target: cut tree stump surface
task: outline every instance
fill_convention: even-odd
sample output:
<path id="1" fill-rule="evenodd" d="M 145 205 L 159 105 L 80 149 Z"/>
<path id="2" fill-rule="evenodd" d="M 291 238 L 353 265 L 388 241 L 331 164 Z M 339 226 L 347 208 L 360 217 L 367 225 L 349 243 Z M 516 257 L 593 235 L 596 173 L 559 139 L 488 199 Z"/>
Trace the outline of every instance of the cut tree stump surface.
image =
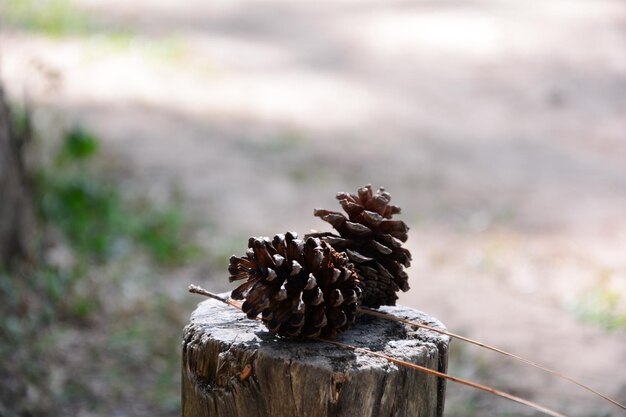
<path id="1" fill-rule="evenodd" d="M 354 416 L 359 417 L 398 416 L 443 416 L 445 381 L 422 372 L 397 365 L 380 358 L 317 341 L 296 341 L 280 338 L 270 333 L 260 321 L 250 320 L 240 311 L 214 300 L 207 300 L 198 305 L 184 331 L 182 375 L 182 417 L 189 417 L 287 417 Z M 383 353 L 393 357 L 441 371 L 446 372 L 449 338 L 431 331 L 419 329 L 400 323 L 361 314 L 351 329 L 339 336 L 336 340 Z M 390 314 L 445 329 L 439 321 L 419 311 L 400 306 L 379 309 Z"/>

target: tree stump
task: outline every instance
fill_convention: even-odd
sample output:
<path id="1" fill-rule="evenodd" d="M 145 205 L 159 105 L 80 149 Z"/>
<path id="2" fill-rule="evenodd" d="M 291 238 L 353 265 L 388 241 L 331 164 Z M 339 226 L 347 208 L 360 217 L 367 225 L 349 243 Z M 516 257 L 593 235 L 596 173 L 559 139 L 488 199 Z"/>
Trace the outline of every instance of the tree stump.
<path id="1" fill-rule="evenodd" d="M 393 364 L 380 358 L 317 341 L 296 341 L 284 339 L 271 334 L 260 321 L 250 320 L 240 311 L 214 300 L 207 300 L 197 307 L 184 331 L 182 374 L 182 417 L 314 417 L 443 416 L 445 388 L 445 380 L 422 372 Z M 434 332 L 416 328 L 400 323 L 361 314 L 351 329 L 339 336 L 336 340 L 379 352 L 442 372 L 446 372 L 449 338 Z M 390 314 L 445 329 L 439 321 L 411 308 L 396 306 L 379 309 Z"/>

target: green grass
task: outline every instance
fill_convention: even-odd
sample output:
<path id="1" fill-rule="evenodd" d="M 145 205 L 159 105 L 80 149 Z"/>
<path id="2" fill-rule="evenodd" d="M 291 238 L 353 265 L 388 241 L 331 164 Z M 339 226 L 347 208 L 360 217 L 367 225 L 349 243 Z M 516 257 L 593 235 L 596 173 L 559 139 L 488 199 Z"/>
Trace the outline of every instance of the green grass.
<path id="1" fill-rule="evenodd" d="M 31 415 L 41 416 L 76 415 L 80 410 L 101 415 L 112 415 L 124 410 L 128 414 L 137 404 L 154 415 L 175 415 L 180 406 L 179 344 L 184 318 L 196 300 L 186 303 L 176 302 L 161 289 L 171 269 L 197 259 L 198 250 L 190 236 L 190 224 L 177 198 L 166 204 L 154 204 L 144 195 L 125 195 L 118 183 L 101 168 L 101 147 L 96 135 L 76 127 L 67 132 L 55 153 L 34 175 L 35 199 L 40 223 L 48 236 L 40 245 L 63 249 L 63 262 L 47 255 L 37 264 L 16 272 L 0 271 L 0 357 L 4 367 L 0 377 L 0 417 Z M 21 121 L 18 130 L 27 130 L 22 115 L 17 114 Z"/>
<path id="2" fill-rule="evenodd" d="M 626 311 L 620 308 L 620 303 L 623 295 L 600 284 L 598 287 L 584 295 L 573 307 L 575 314 L 582 320 L 596 325 L 608 331 L 626 330 Z"/>
<path id="3" fill-rule="evenodd" d="M 180 206 L 175 201 L 168 206 L 155 207 L 139 198 L 133 200 L 124 197 L 116 185 L 90 171 L 90 161 L 98 154 L 99 144 L 95 137 L 79 128 L 74 128 L 66 135 L 57 153 L 53 166 L 44 168 L 37 174 L 38 210 L 42 219 L 60 229 L 72 246 L 83 258 L 101 262 L 127 253 L 129 247 L 138 247 L 146 251 L 157 263 L 171 265 L 182 264 L 198 252 L 193 244 L 187 243 L 185 235 L 185 220 Z"/>
<path id="4" fill-rule="evenodd" d="M 137 219 L 137 223 L 133 231 L 135 239 L 148 251 L 155 261 L 163 265 L 177 265 L 182 264 L 191 259 L 197 258 L 200 254 L 199 249 L 195 246 L 185 241 L 185 220 L 180 207 L 172 205 L 172 206 L 149 210 L 141 217 Z"/>
<path id="5" fill-rule="evenodd" d="M 76 6 L 74 0 L 3 0 L 0 7 L 0 22 L 4 25 L 25 32 L 42 35 L 53 39 L 73 37 L 89 43 L 84 53 L 89 60 L 112 54 L 133 53 L 137 52 L 147 57 L 164 62 L 177 62 L 184 54 L 184 49 L 180 40 L 177 36 L 171 35 L 156 39 L 142 37 L 127 28 L 112 25 Z"/>
<path id="6" fill-rule="evenodd" d="M 25 30 L 44 34 L 51 37 L 55 37 L 88 33 L 94 28 L 89 15 L 83 11 L 77 9 L 72 0 L 4 0 L 2 7 L 4 23 L 10 26 L 20 28 Z"/>
<path id="7" fill-rule="evenodd" d="M 265 141 L 261 142 L 259 148 L 269 153 L 284 152 L 299 149 L 306 145 L 309 141 L 307 137 L 302 132 L 295 130 L 288 130 Z"/>
<path id="8" fill-rule="evenodd" d="M 100 31 L 87 38 L 81 40 L 88 44 L 83 53 L 83 57 L 86 62 L 91 62 L 100 59 L 104 56 L 136 54 L 140 56 L 144 57 L 157 64 L 175 64 L 179 67 L 186 53 L 183 41 L 180 37 L 174 34 L 156 38 L 145 37 L 130 30 L 117 30 Z"/>
<path id="9" fill-rule="evenodd" d="M 80 161 L 88 159 L 96 155 L 99 149 L 99 144 L 94 135 L 79 127 L 75 127 L 67 132 L 57 154 L 57 166 L 63 167 L 64 165 L 73 163 L 71 161 Z"/>

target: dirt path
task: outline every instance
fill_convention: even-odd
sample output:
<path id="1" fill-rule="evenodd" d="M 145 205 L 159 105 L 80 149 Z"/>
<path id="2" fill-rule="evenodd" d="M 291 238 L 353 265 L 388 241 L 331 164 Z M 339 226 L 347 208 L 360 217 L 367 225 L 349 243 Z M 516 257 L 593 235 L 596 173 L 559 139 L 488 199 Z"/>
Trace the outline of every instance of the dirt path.
<path id="1" fill-rule="evenodd" d="M 436 315 L 451 328 L 536 358 L 585 380 L 626 402 L 626 333 L 609 333 L 579 320 L 571 310 L 591 293 L 617 294 L 616 311 L 626 314 L 626 53 L 626 5 L 621 1 L 469 2 L 346 1 L 297 4 L 285 1 L 115 1 L 83 0 L 79 9 L 99 21 L 89 34 L 52 39 L 33 32 L 5 30 L 1 37 L 2 75 L 15 98 L 26 88 L 36 103 L 66 112 L 70 121 L 80 121 L 100 133 L 108 148 L 128 159 L 143 184 L 158 195 L 173 183 L 181 186 L 194 212 L 208 224 L 200 236 L 209 256 L 217 259 L 243 251 L 248 236 L 326 227 L 311 215 L 314 207 L 337 208 L 333 195 L 338 190 L 350 191 L 365 183 L 384 184 L 403 210 L 403 219 L 411 226 L 412 290 L 401 301 Z M 600 415 L 611 407 L 518 365 L 513 367 L 490 356 L 460 350 L 458 373 L 488 380 L 576 416 Z M 481 410 L 518 410 L 511 405 L 453 390 L 448 415 L 485 415 Z M 226 289 L 224 280 L 213 285 Z"/>

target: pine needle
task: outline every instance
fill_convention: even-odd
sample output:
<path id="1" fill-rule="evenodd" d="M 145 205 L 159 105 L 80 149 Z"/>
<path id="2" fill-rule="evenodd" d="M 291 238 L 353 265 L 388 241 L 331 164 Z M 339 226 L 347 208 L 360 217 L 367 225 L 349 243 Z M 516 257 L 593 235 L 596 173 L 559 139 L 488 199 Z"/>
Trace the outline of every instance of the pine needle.
<path id="1" fill-rule="evenodd" d="M 446 379 L 450 380 L 454 382 L 475 388 L 529 407 L 554 417 L 567 417 L 564 415 L 552 410 L 530 401 L 487 386 L 454 376 L 428 368 L 391 357 L 382 353 L 369 350 L 370 349 L 361 348 L 348 344 L 321 338 L 316 338 L 320 341 L 375 356 L 382 358 L 394 363 Z"/>
<path id="2" fill-rule="evenodd" d="M 568 381 L 592 393 L 617 406 L 626 410 L 626 406 L 588 386 L 558 371 L 554 370 L 530 360 L 487 344 L 450 332 L 433 327 L 428 325 L 405 319 L 400 318 L 392 315 L 368 309 L 360 308 L 357 313 L 370 315 L 407 324 L 432 331 L 458 339 L 484 348 L 515 359 L 563 379 Z"/>
<path id="3" fill-rule="evenodd" d="M 391 362 L 446 379 L 487 392 L 492 394 L 532 408 L 545 414 L 554 417 L 568 417 L 564 415 L 535 403 L 493 388 L 428 368 L 397 359 L 391 357 L 382 353 L 373 351 L 348 344 L 329 340 L 318 337 L 314 339 L 325 343 L 379 357 Z M 210 292 L 198 286 L 191 284 L 188 288 L 189 292 L 209 297 L 233 307 L 241 310 L 241 304 L 232 300 L 224 298 L 216 294 Z M 390 319 L 392 316 L 370 310 L 359 309 L 357 311 L 364 314 L 377 313 L 372 315 Z M 407 322 L 409 324 L 418 325 L 407 320 L 395 318 L 399 321 Z M 431 328 L 430 330 L 438 331 L 440 329 Z M 426 326 L 421 324 L 418 326 Z"/>

